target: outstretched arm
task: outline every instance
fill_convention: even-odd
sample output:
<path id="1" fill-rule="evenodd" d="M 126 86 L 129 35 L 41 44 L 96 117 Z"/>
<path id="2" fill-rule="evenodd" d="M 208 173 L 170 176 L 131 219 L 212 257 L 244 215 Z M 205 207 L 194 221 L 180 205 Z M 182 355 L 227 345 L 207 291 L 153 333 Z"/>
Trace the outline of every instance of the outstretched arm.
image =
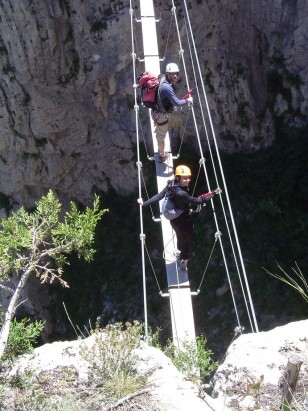
<path id="1" fill-rule="evenodd" d="M 167 190 L 167 187 L 165 187 L 161 192 L 155 195 L 149 199 L 145 201 L 144 202 L 142 198 L 138 198 L 137 201 L 137 202 L 143 206 L 148 206 L 163 199 L 166 194 Z"/>

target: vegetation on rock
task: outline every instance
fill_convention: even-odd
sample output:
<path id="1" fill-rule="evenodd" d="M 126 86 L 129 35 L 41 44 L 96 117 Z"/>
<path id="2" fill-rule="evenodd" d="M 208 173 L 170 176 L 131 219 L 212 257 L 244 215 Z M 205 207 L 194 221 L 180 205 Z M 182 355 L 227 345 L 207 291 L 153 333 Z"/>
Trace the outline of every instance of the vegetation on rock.
<path id="1" fill-rule="evenodd" d="M 97 223 L 106 210 L 99 210 L 99 197 L 95 197 L 92 209 L 87 207 L 84 212 L 79 211 L 72 201 L 70 210 L 66 212 L 62 221 L 60 215 L 62 206 L 60 202 L 51 190 L 47 195 L 37 202 L 35 211 L 31 213 L 27 212 L 23 207 L 1 223 L 0 238 L 0 275 L 2 283 L 0 287 L 8 289 L 12 295 L 5 314 L 0 334 L 0 359 L 7 348 L 10 327 L 16 311 L 22 291 L 30 276 L 34 275 L 40 279 L 41 283 L 52 283 L 58 280 L 63 287 L 69 287 L 68 283 L 62 278 L 63 268 L 68 262 L 67 256 L 72 252 L 76 252 L 79 258 L 83 258 L 87 261 L 91 261 L 94 254 L 94 236 Z M 12 278 L 16 279 L 17 284 L 15 289 L 11 288 L 11 283 L 7 286 L 2 285 L 4 280 Z"/>

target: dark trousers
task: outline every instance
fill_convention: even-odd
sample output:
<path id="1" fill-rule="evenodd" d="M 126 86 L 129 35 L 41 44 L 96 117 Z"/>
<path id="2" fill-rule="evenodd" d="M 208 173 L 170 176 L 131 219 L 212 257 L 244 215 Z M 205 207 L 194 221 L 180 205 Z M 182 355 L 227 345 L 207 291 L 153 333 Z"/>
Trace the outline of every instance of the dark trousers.
<path id="1" fill-rule="evenodd" d="M 177 240 L 177 249 L 181 252 L 180 259 L 185 260 L 189 259 L 190 254 L 190 250 L 192 242 L 193 228 L 193 221 L 192 216 L 188 215 L 182 215 L 175 219 L 170 221 L 172 227 L 176 234 Z"/>

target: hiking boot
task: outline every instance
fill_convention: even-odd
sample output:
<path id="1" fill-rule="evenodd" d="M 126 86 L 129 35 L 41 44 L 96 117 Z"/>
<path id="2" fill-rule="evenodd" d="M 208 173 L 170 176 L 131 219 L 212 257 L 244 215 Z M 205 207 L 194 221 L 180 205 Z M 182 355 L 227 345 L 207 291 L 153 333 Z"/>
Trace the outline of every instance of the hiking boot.
<path id="1" fill-rule="evenodd" d="M 163 153 L 165 154 L 159 154 L 159 161 L 160 163 L 164 163 L 168 159 L 169 155 L 168 153 Z"/>

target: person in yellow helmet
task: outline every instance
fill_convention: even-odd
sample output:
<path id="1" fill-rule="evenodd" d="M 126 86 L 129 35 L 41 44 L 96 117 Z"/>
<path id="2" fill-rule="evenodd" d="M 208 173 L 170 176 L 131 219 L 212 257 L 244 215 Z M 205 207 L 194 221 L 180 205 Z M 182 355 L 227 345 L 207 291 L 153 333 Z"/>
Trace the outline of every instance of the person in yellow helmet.
<path id="1" fill-rule="evenodd" d="M 213 191 L 203 194 L 198 197 L 194 197 L 189 194 L 189 184 L 191 180 L 191 169 L 185 165 L 178 165 L 175 170 L 175 176 L 174 180 L 169 180 L 166 187 L 159 193 L 155 195 L 146 201 L 142 199 L 136 200 L 143 206 L 148 206 L 163 199 L 166 195 L 171 198 L 176 208 L 177 209 L 182 211 L 180 215 L 169 221 L 176 234 L 177 242 L 177 248 L 179 252 L 180 268 L 186 271 L 190 255 L 190 251 L 192 242 L 193 230 L 193 219 L 191 209 L 191 204 L 202 204 L 211 199 L 214 195 L 218 193 L 218 190 Z"/>

